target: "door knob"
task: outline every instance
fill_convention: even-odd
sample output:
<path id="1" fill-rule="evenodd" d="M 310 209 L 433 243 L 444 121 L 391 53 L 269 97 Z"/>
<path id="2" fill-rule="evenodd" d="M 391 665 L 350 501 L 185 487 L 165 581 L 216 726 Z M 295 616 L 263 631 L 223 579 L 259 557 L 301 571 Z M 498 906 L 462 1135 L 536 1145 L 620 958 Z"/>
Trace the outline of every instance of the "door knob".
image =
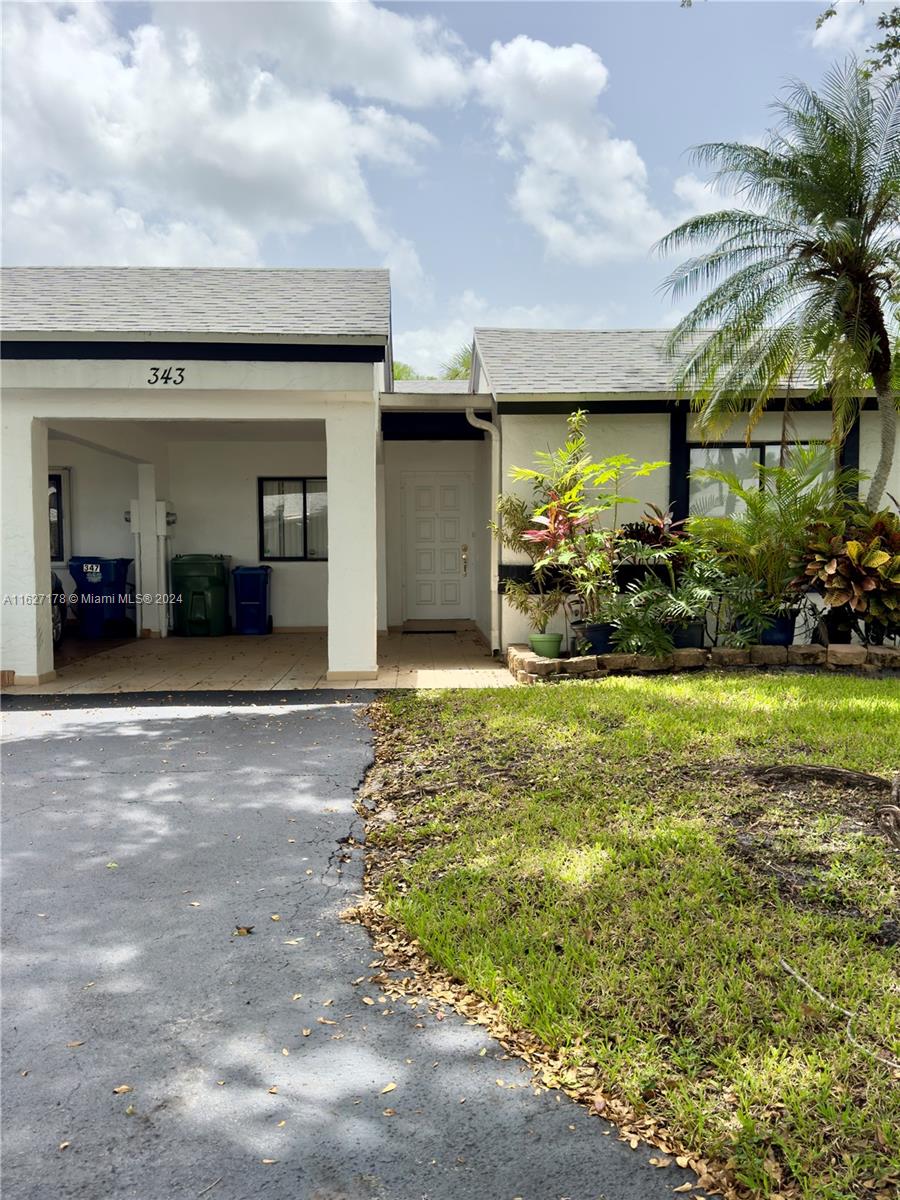
<path id="1" fill-rule="evenodd" d="M 462 556 L 463 574 L 467 576 L 468 560 L 468 544 L 463 544 L 461 548 Z"/>

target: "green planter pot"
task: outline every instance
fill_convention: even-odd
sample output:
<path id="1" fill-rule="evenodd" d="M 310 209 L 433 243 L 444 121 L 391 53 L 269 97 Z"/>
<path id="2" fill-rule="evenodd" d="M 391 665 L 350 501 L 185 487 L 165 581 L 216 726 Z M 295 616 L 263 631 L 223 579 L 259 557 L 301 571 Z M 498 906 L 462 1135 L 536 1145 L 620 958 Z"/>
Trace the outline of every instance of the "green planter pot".
<path id="1" fill-rule="evenodd" d="M 562 633 L 555 634 L 531 634 L 529 641 L 530 647 L 535 653 L 547 658 L 554 658 L 559 656 L 562 640 Z"/>

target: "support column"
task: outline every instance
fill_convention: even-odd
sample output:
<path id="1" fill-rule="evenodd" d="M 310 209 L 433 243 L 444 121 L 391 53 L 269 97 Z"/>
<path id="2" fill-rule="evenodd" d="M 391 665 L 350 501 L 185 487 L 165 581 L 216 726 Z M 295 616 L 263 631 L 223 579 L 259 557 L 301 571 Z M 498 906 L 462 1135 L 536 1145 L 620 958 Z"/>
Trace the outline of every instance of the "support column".
<path id="1" fill-rule="evenodd" d="M 34 685 L 54 678 L 51 607 L 48 598 L 51 588 L 48 483 L 48 441 L 46 424 L 10 406 L 10 411 L 4 414 L 2 443 L 2 508 L 3 530 L 2 582 L 3 594 L 0 618 L 2 633 L 0 668 L 7 679 L 9 672 L 15 672 L 15 684 Z M 46 597 L 42 603 L 35 600 L 41 596 Z"/>
<path id="2" fill-rule="evenodd" d="M 328 678 L 335 680 L 373 679 L 377 674 L 377 624 L 378 602 L 377 558 L 376 404 L 372 402 L 333 402 L 326 417 L 328 512 Z"/>
<path id="3" fill-rule="evenodd" d="M 158 563 L 156 503 L 157 499 L 156 470 L 153 464 L 139 464 L 137 469 L 138 477 L 138 489 L 140 564 L 141 592 L 154 596 L 163 591 L 162 581 L 159 576 Z M 159 605 L 149 604 L 138 606 L 136 618 L 141 623 L 141 636 L 157 637 L 161 635 Z"/>
<path id="4" fill-rule="evenodd" d="M 379 430 L 377 434 L 376 451 L 377 531 L 377 575 L 378 597 L 378 617 L 377 624 L 379 633 L 386 633 L 388 624 L 387 605 L 386 499 L 385 472 L 382 436 Z"/>

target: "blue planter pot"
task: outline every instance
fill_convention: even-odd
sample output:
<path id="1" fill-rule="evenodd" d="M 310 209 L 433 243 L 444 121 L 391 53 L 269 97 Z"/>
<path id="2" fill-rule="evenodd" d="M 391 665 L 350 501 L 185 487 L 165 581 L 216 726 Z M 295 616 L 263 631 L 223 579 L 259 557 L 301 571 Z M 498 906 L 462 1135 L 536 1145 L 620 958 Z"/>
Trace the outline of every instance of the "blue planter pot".
<path id="1" fill-rule="evenodd" d="M 694 622 L 689 625 L 674 629 L 672 633 L 673 644 L 676 649 L 697 648 L 703 648 L 705 639 L 705 622 Z"/>
<path id="2" fill-rule="evenodd" d="M 587 623 L 583 629 L 583 636 L 589 647 L 592 654 L 603 654 L 611 652 L 613 648 L 612 643 L 613 625 L 606 623 Z"/>
<path id="3" fill-rule="evenodd" d="M 776 617 L 771 626 L 761 632 L 760 643 L 764 645 L 783 646 L 788 646 L 793 643 L 795 634 L 796 613 L 789 616 Z"/>

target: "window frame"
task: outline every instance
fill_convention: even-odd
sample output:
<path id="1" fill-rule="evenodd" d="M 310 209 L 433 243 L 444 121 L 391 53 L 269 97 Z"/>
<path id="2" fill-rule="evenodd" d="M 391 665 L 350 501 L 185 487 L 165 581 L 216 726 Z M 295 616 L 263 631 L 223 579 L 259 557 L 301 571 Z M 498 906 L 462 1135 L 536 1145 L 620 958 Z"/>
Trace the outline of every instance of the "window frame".
<path id="1" fill-rule="evenodd" d="M 258 549 L 260 562 L 311 562 L 316 563 L 329 561 L 327 553 L 323 556 L 310 556 L 308 552 L 308 485 L 313 482 L 325 484 L 326 508 L 327 515 L 327 478 L 323 476 L 278 476 L 257 476 Z M 265 554 L 264 485 L 273 482 L 297 484 L 302 485 L 303 507 L 303 543 L 305 553 L 301 556 L 274 556 Z"/>
<path id="2" fill-rule="evenodd" d="M 67 467 L 59 467 L 49 466 L 48 471 L 48 494 L 50 481 L 54 477 L 59 478 L 58 494 L 58 504 L 59 522 L 61 533 L 60 541 L 62 554 L 62 558 L 54 558 L 51 545 L 50 563 L 51 569 L 67 569 L 69 560 L 71 556 L 71 469 Z M 49 525 L 49 505 L 48 501 L 48 527 Z"/>
<path id="3" fill-rule="evenodd" d="M 693 473 L 691 469 L 691 455 L 694 450 L 741 449 L 757 451 L 756 465 L 760 467 L 766 467 L 765 454 L 766 448 L 772 446 L 781 448 L 781 441 L 737 440 L 704 442 L 690 441 L 686 443 L 687 470 L 686 475 L 687 506 L 688 516 L 696 515 L 691 512 L 691 478 Z M 763 490 L 765 480 L 763 474 L 758 472 L 758 479 L 759 491 Z M 809 446 L 810 442 L 801 442 L 800 445 Z"/>

